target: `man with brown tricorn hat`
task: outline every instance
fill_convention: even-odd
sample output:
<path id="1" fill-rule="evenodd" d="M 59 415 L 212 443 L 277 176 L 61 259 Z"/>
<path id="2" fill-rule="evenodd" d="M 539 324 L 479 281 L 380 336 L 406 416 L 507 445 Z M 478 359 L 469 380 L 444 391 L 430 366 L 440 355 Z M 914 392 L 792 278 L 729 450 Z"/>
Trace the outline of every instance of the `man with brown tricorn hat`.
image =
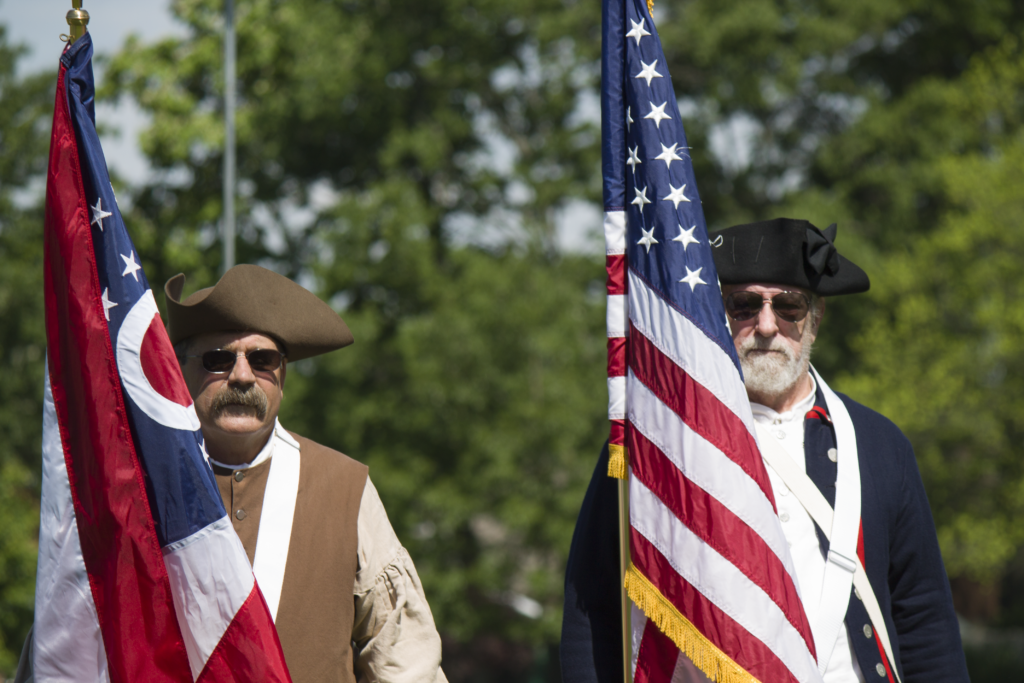
<path id="1" fill-rule="evenodd" d="M 712 254 L 755 423 L 756 438 L 769 475 L 775 505 L 792 557 L 801 600 L 811 626 L 819 669 L 824 683 L 969 681 L 958 626 L 929 505 L 911 445 L 896 425 L 876 412 L 832 390 L 810 364 L 811 353 L 825 310 L 825 298 L 866 292 L 871 284 L 866 272 L 836 251 L 836 225 L 821 230 L 806 220 L 781 218 L 731 227 L 711 235 Z M 616 484 L 607 477 L 607 448 L 585 498 L 570 553 L 561 647 L 565 683 L 595 683 L 621 676 L 621 660 L 613 662 L 620 637 Z M 703 681 L 708 679 L 681 656 L 672 680 Z"/>
<path id="2" fill-rule="evenodd" d="M 202 426 L 204 444 L 225 505 L 271 611 L 293 681 L 299 682 L 346 681 L 443 682 L 440 641 L 414 564 L 394 532 L 366 467 L 338 452 L 285 430 L 278 420 L 288 362 L 312 357 L 350 345 L 354 340 L 345 322 L 323 301 L 289 279 L 256 265 L 239 265 L 229 270 L 216 285 L 182 299 L 185 275 L 176 275 L 166 283 L 168 330 Z"/>

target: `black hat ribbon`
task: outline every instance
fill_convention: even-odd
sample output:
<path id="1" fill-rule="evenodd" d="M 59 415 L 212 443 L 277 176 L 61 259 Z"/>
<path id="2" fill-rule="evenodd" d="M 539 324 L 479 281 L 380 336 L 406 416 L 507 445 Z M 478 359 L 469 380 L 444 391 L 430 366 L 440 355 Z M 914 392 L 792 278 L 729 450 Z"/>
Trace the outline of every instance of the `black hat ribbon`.
<path id="1" fill-rule="evenodd" d="M 808 227 L 806 232 L 805 253 L 806 260 L 811 269 L 818 275 L 827 274 L 834 277 L 839 268 L 839 259 L 837 250 L 833 243 L 837 233 L 837 224 L 833 223 L 823 231 L 812 226 Z"/>

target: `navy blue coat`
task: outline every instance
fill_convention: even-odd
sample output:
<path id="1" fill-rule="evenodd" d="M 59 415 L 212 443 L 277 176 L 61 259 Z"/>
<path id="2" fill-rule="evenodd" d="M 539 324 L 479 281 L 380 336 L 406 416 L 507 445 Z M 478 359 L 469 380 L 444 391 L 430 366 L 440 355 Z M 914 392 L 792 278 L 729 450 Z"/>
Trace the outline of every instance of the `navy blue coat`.
<path id="1" fill-rule="evenodd" d="M 886 621 L 897 665 L 904 683 L 969 682 L 952 598 L 939 549 L 931 512 L 910 443 L 892 421 L 840 394 L 855 425 L 861 476 L 863 545 L 865 568 Z M 560 650 L 564 683 L 609 683 L 621 681 L 622 669 L 619 594 L 616 482 L 607 476 L 607 446 L 597 464 L 576 525 L 566 573 L 565 604 Z M 820 388 L 814 407 L 805 420 L 806 472 L 834 507 L 837 466 L 826 454 L 837 442 Z M 871 623 L 862 602 L 852 592 L 845 625 L 859 664 L 867 681 L 891 679 L 875 634 L 867 635 L 864 626 Z M 818 528 L 823 557 L 829 544 Z"/>

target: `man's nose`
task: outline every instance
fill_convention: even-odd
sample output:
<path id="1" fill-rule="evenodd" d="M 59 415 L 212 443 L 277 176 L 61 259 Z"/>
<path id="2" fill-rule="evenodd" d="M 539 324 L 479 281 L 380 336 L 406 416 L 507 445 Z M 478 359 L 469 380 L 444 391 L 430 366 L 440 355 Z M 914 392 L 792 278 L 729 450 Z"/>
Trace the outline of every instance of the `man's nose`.
<path id="1" fill-rule="evenodd" d="M 256 378 L 244 354 L 239 354 L 233 367 L 227 378 L 230 383 L 245 384 L 255 384 Z"/>
<path id="2" fill-rule="evenodd" d="M 775 335 L 778 331 L 777 319 L 773 309 L 772 309 L 770 300 L 764 300 L 757 318 L 756 332 L 763 337 L 770 337 Z"/>

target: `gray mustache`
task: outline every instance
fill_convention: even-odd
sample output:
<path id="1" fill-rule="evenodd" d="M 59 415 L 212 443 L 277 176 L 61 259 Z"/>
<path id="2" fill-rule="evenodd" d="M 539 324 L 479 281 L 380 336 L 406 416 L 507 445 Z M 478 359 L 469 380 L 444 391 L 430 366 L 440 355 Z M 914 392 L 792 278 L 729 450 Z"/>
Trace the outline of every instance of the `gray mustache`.
<path id="1" fill-rule="evenodd" d="M 226 407 L 234 405 L 252 408 L 256 411 L 257 419 L 264 420 L 269 409 L 267 396 L 257 385 L 251 385 L 244 391 L 235 387 L 227 387 L 215 396 L 211 404 L 211 413 L 220 414 Z"/>

